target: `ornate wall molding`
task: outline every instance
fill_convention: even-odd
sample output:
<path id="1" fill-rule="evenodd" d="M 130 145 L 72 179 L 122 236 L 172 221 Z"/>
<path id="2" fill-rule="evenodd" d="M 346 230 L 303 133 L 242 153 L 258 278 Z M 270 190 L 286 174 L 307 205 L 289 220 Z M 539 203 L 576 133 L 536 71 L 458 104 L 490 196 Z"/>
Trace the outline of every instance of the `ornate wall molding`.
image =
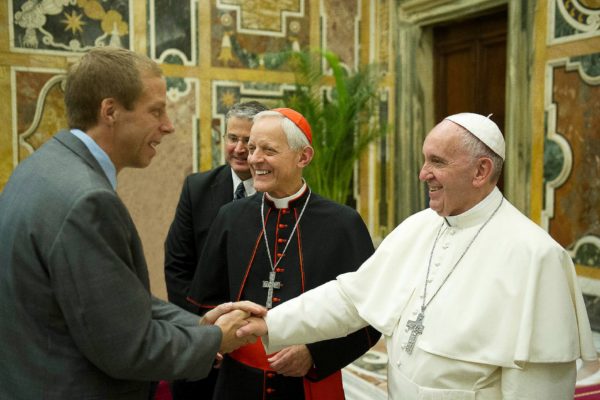
<path id="1" fill-rule="evenodd" d="M 148 29 L 150 57 L 162 63 L 185 65 L 198 65 L 197 27 L 198 15 L 198 0 L 149 0 L 148 9 L 149 14 Z"/>
<path id="2" fill-rule="evenodd" d="M 9 22 L 10 50 L 16 52 L 58 54 L 82 53 L 93 47 L 109 45 L 129 48 L 133 40 L 132 30 L 133 22 L 131 10 L 133 0 L 105 0 L 101 2 L 97 0 L 79 1 L 75 0 L 53 1 L 9 0 L 8 18 Z"/>
<path id="3" fill-rule="evenodd" d="M 553 100 L 554 81 L 553 77 L 554 69 L 560 67 L 565 67 L 565 71 L 576 71 L 581 79 L 589 85 L 600 85 L 600 75 L 594 68 L 590 68 L 591 63 L 584 62 L 592 56 L 581 57 L 566 58 L 550 61 L 546 68 L 545 86 L 546 138 L 544 148 L 544 205 L 541 216 L 541 225 L 545 230 L 549 230 L 549 221 L 554 217 L 555 201 L 555 190 L 565 183 L 572 171 L 573 165 L 573 153 L 568 140 L 556 130 L 557 116 L 556 104 Z"/>
<path id="4" fill-rule="evenodd" d="M 42 121 L 47 113 L 52 113 L 51 118 L 54 123 L 59 123 L 63 120 L 56 120 L 56 110 L 52 107 L 47 107 L 48 96 L 54 91 L 58 89 L 61 93 L 64 91 L 64 84 L 66 77 L 64 70 L 47 68 L 38 68 L 20 67 L 16 66 L 11 68 L 11 106 L 14 114 L 17 118 L 13 118 L 13 124 L 12 128 L 13 136 L 13 166 L 16 167 L 18 163 L 28 155 L 32 154 L 44 141 L 56 132 L 55 126 L 49 130 L 40 128 Z M 30 76 L 36 75 L 45 80 L 38 92 L 32 92 L 33 88 L 23 86 L 19 84 L 17 77 L 18 73 L 27 74 Z M 19 95 L 17 88 L 27 91 L 30 96 L 35 96 L 35 104 L 19 102 Z M 32 115 L 31 120 L 24 121 L 19 115 L 26 114 Z M 22 124 L 27 122 L 27 127 L 19 126 L 19 120 Z M 27 107 L 27 112 L 18 107 L 24 108 Z"/>
<path id="5" fill-rule="evenodd" d="M 547 40 L 548 38 L 548 44 L 562 43 L 600 35 L 600 3 L 594 0 L 552 0 L 550 7 L 548 7 L 549 17 Z"/>
<path id="6" fill-rule="evenodd" d="M 261 35 L 279 37 L 287 37 L 288 21 L 289 17 L 305 17 L 305 0 L 280 0 L 276 2 L 269 2 L 269 7 L 265 4 L 255 4 L 258 2 L 250 2 L 242 0 L 217 0 L 217 6 L 219 9 L 236 11 L 236 24 L 235 28 L 237 32 L 254 35 Z"/>
<path id="7" fill-rule="evenodd" d="M 475 13 L 506 4 L 507 0 L 410 0 L 405 1 L 400 1 L 399 15 L 400 19 L 414 25 L 425 26 L 439 23 L 460 18 L 466 15 Z"/>
<path id="8" fill-rule="evenodd" d="M 596 131 L 598 119 L 596 111 L 600 102 L 600 70 L 598 66 L 599 53 L 589 54 L 547 61 L 545 70 L 544 109 L 546 116 L 544 143 L 543 188 L 544 198 L 540 224 L 546 230 L 568 251 L 577 267 L 582 289 L 588 296 L 600 296 L 600 232 L 599 227 L 600 217 L 597 208 L 600 191 L 596 182 L 600 176 L 600 160 L 597 155 L 600 142 L 597 138 Z M 597 300 L 589 298 L 588 311 L 595 321 L 599 310 L 593 305 Z"/>
<path id="9" fill-rule="evenodd" d="M 572 170 L 573 156 L 570 145 L 566 139 L 556 131 L 556 105 L 551 103 L 546 107 L 547 123 L 547 136 L 544 145 L 544 175 L 546 182 L 544 186 L 545 202 L 542 212 L 541 221 L 540 225 L 544 230 L 549 231 L 549 222 L 554 216 L 554 204 L 555 200 L 554 196 L 555 190 L 561 186 L 566 181 Z"/>
<path id="10" fill-rule="evenodd" d="M 309 45 L 310 20 L 308 13 L 309 4 L 304 0 L 282 0 L 278 1 L 258 0 L 251 2 L 240 0 L 217 0 L 215 5 L 211 7 L 211 45 L 212 65 L 217 66 L 225 66 L 241 68 L 277 70 L 286 69 L 286 52 L 290 50 L 297 51 Z"/>
<path id="11" fill-rule="evenodd" d="M 600 266 L 600 237 L 593 235 L 587 235 L 580 238 L 569 252 L 575 263 L 580 265 L 591 266 Z"/>

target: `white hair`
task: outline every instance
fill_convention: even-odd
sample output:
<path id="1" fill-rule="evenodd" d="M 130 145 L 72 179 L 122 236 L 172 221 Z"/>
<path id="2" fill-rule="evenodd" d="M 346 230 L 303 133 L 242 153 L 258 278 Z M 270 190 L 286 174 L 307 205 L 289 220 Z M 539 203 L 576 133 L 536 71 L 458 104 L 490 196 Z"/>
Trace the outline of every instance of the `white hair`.
<path id="1" fill-rule="evenodd" d="M 486 157 L 491 159 L 493 166 L 493 172 L 491 177 L 492 181 L 497 182 L 500 176 L 503 166 L 504 160 L 490 148 L 478 138 L 469 131 L 460 126 L 462 134 L 462 144 L 473 157 L 473 158 Z"/>
<path id="2" fill-rule="evenodd" d="M 307 138 L 300 128 L 292 121 L 277 111 L 268 110 L 260 112 L 254 116 L 254 121 L 255 123 L 261 119 L 268 117 L 275 117 L 280 119 L 282 129 L 287 139 L 289 147 L 293 150 L 301 150 L 306 147 L 312 147 Z"/>

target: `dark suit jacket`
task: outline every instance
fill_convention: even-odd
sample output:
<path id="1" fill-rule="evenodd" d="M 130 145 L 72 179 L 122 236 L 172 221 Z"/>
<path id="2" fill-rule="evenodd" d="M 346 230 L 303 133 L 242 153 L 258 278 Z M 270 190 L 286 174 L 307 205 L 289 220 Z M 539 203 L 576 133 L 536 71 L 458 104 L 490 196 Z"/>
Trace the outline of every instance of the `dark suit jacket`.
<path id="1" fill-rule="evenodd" d="M 197 317 L 152 296 L 141 242 L 127 209 L 110 185 L 101 168 L 83 143 L 69 132 L 61 132 L 17 167 L 0 196 L 0 359 L 0 399 L 147 399 L 150 380 L 185 378 L 198 379 L 206 375 L 211 367 L 221 339 L 219 327 L 199 327 Z"/>
<path id="2" fill-rule="evenodd" d="M 175 216 L 168 233 L 165 244 L 165 277 L 169 301 L 198 314 L 199 309 L 186 300 L 189 288 L 197 267 L 198 260 L 207 237 L 209 229 L 221 206 L 232 201 L 233 197 L 233 184 L 231 168 L 227 164 L 206 172 L 191 174 L 185 180 Z"/>
<path id="3" fill-rule="evenodd" d="M 288 209 L 277 209 L 271 201 L 265 201 L 265 222 L 271 251 L 270 256 L 283 259 L 276 279 L 282 286 L 274 292 L 279 301 L 273 303 L 275 307 L 309 290 L 334 279 L 340 274 L 356 270 L 374 251 L 373 244 L 366 226 L 356 210 L 324 198 L 315 193 L 311 193 L 310 202 L 292 237 L 293 229 L 308 196 L 307 190 L 302 196 L 291 202 Z M 200 265 L 189 290 L 189 301 L 205 310 L 227 301 L 249 300 L 259 304 L 265 304 L 267 293 L 263 282 L 268 279 L 271 268 L 263 234 L 261 218 L 262 193 L 222 206 L 212 225 L 200 259 Z M 313 359 L 315 368 L 309 371 L 308 378 L 320 380 L 350 363 L 360 356 L 376 343 L 381 334 L 369 326 L 345 337 L 307 345 Z M 243 382 L 243 389 L 249 399 L 260 398 L 264 385 L 263 371 L 245 367 L 227 384 L 231 386 L 234 381 Z M 225 363 L 218 379 L 228 380 L 233 374 L 225 375 Z M 280 252 L 287 246 L 286 242 L 290 243 L 283 257 Z M 258 393 L 250 391 L 257 388 Z M 222 395 L 223 400 L 229 396 Z"/>

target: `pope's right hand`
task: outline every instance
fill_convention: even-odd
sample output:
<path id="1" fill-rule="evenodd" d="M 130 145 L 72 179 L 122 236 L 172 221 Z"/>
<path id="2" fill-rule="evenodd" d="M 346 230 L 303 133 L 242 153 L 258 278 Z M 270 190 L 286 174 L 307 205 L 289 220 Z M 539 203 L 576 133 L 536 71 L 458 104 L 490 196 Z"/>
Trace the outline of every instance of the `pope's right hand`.
<path id="1" fill-rule="evenodd" d="M 246 318 L 250 317 L 251 313 L 238 309 L 222 315 L 214 322 L 214 326 L 219 326 L 223 334 L 219 351 L 222 355 L 228 353 L 242 346 L 256 341 L 256 336 L 252 335 L 246 335 L 242 337 L 237 336 L 236 333 L 240 328 L 248 324 Z"/>
<path id="2" fill-rule="evenodd" d="M 250 337 L 266 336 L 268 333 L 268 328 L 266 322 L 263 318 L 257 317 L 250 317 L 245 320 L 248 322 L 237 330 L 237 335 L 239 338 Z"/>

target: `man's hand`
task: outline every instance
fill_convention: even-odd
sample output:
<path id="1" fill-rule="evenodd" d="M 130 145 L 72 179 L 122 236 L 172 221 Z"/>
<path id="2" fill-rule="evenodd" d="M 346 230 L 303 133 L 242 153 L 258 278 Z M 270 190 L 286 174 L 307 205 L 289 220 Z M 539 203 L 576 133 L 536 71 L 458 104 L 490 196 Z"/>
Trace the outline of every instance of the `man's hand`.
<path id="1" fill-rule="evenodd" d="M 268 359 L 271 367 L 279 374 L 291 377 L 302 377 L 307 374 L 310 369 L 313 365 L 313 360 L 308 348 L 304 345 L 296 345 L 285 348 Z"/>
<path id="2" fill-rule="evenodd" d="M 264 307 L 256 304 L 249 301 L 241 301 L 239 302 L 235 302 L 225 303 L 218 306 L 204 314 L 203 318 L 199 321 L 201 325 L 211 325 L 215 323 L 219 317 L 230 312 L 234 310 L 241 310 L 253 315 L 254 316 L 262 317 L 262 316 L 266 315 L 267 309 Z"/>
<path id="3" fill-rule="evenodd" d="M 256 342 L 256 336 L 250 335 L 242 337 L 237 337 L 236 332 L 239 328 L 247 324 L 246 318 L 250 316 L 249 312 L 237 309 L 226 314 L 222 314 L 214 323 L 214 325 L 220 327 L 223 334 L 219 351 L 219 353 L 224 354 L 228 353 L 246 344 Z"/>
<path id="4" fill-rule="evenodd" d="M 252 335 L 256 337 L 261 336 L 265 336 L 268 334 L 268 330 L 267 325 L 264 319 L 255 317 L 251 317 L 247 319 L 247 324 L 240 328 L 237 332 L 237 336 L 240 338 L 250 335 Z"/>

